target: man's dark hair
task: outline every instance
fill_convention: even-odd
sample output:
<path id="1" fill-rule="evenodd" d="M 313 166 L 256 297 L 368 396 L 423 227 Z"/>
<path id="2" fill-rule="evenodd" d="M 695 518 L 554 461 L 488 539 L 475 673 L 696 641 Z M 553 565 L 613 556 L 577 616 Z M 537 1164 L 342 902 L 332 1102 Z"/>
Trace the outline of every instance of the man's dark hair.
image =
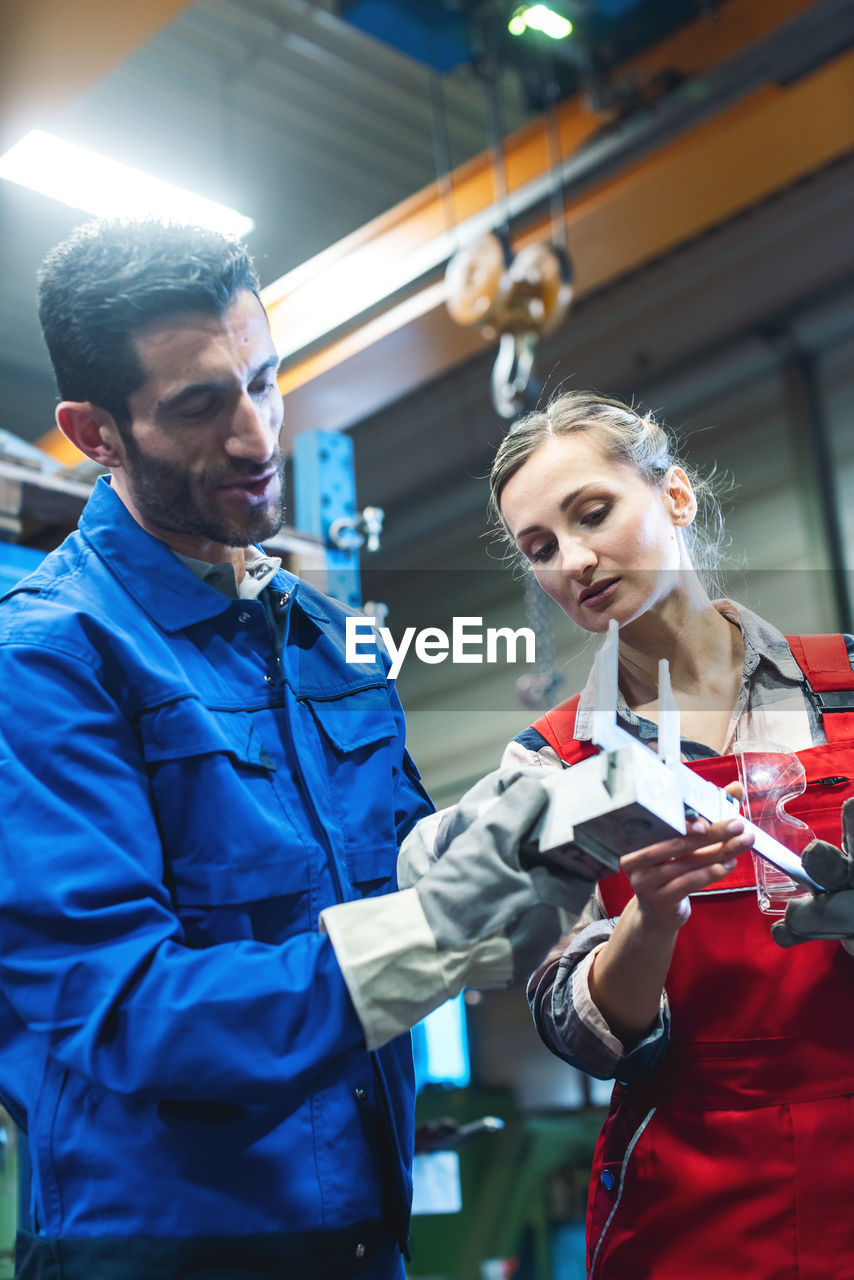
<path id="1" fill-rule="evenodd" d="M 128 398 L 147 378 L 130 338 L 144 327 L 187 311 L 221 316 L 240 292 L 258 292 L 260 284 L 244 245 L 205 229 L 152 222 L 116 221 L 83 224 L 45 257 L 38 275 L 39 317 L 62 399 L 91 402 L 111 413 L 121 431 L 129 430 Z"/>

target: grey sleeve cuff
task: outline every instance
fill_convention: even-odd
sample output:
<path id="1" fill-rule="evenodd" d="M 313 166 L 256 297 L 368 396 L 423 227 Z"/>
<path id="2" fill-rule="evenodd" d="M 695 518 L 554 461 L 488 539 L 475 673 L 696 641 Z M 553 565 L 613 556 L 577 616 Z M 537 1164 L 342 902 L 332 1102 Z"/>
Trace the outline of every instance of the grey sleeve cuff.
<path id="1" fill-rule="evenodd" d="M 646 1037 L 621 1057 L 614 1073 L 616 1079 L 625 1084 L 633 1083 L 647 1075 L 657 1067 L 667 1048 L 670 1037 L 670 1012 L 666 992 L 663 992 L 656 1022 Z"/>
<path id="2" fill-rule="evenodd" d="M 554 958 L 546 968 L 539 971 L 528 993 L 536 1027 L 544 1042 L 555 1054 L 587 1074 L 600 1079 L 618 1079 L 627 1083 L 638 1079 L 656 1066 L 669 1041 L 669 1009 L 666 994 L 663 993 L 656 1022 L 644 1038 L 627 1053 L 622 1042 L 613 1034 L 589 994 L 588 974 L 594 955 L 608 939 L 613 929 L 613 920 L 597 920 L 574 932 L 561 955 Z"/>

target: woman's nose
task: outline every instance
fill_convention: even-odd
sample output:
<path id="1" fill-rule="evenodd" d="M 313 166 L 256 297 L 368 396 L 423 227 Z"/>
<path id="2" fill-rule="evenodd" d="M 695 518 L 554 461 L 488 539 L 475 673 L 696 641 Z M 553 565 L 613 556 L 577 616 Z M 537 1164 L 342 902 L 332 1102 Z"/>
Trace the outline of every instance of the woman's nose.
<path id="1" fill-rule="evenodd" d="M 596 553 L 587 543 L 575 538 L 570 538 L 562 542 L 560 546 L 560 565 L 562 573 L 572 578 L 582 578 L 596 567 L 597 561 Z"/>

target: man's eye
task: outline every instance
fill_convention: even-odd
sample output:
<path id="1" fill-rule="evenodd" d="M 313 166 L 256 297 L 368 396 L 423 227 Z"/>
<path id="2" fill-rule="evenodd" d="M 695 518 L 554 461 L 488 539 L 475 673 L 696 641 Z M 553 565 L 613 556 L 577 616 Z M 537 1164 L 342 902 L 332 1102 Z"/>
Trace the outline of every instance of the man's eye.
<path id="1" fill-rule="evenodd" d="M 190 422 L 200 420 L 206 417 L 214 410 L 215 406 L 213 401 L 208 398 L 202 401 L 191 401 L 180 409 L 180 417 L 185 420 Z"/>
<path id="2" fill-rule="evenodd" d="M 250 393 L 254 396 L 263 396 L 269 393 L 278 387 L 276 381 L 266 380 L 262 383 L 252 384 L 250 387 Z"/>

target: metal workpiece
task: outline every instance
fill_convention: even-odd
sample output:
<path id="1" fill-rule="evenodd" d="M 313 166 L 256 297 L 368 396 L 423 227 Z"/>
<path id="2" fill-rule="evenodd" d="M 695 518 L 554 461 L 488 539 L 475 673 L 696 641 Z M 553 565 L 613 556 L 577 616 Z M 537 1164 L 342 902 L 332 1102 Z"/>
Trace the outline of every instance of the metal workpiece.
<path id="1" fill-rule="evenodd" d="M 614 751 L 604 752 L 543 780 L 550 800 L 539 825 L 533 832 L 529 856 L 552 862 L 594 881 L 619 869 L 619 858 L 626 853 L 685 832 L 685 808 L 675 777 L 651 750 L 638 743 Z"/>
<path id="2" fill-rule="evenodd" d="M 679 712 L 671 691 L 667 661 L 659 663 L 659 704 L 661 719 L 658 751 L 649 748 L 616 723 L 619 625 L 611 620 L 607 638 L 597 656 L 594 671 L 593 742 L 602 749 L 599 754 L 543 779 L 550 801 L 522 852 L 528 863 L 549 862 L 594 881 L 617 870 L 622 855 L 686 833 L 687 822 L 699 816 L 713 823 L 740 816 L 737 802 L 727 792 L 704 779 L 679 760 Z M 769 834 L 741 816 L 745 830 L 754 835 L 753 851 L 807 888 L 821 889 L 803 869 L 799 857 Z"/>

